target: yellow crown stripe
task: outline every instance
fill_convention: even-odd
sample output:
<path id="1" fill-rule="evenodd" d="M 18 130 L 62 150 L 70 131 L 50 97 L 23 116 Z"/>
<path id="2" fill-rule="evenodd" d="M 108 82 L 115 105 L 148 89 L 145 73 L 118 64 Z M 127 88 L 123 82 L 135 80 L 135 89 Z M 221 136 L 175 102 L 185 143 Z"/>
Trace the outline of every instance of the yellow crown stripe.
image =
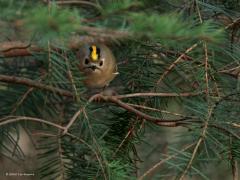
<path id="1" fill-rule="evenodd" d="M 97 61 L 98 59 L 97 48 L 94 44 L 92 47 L 91 57 L 93 61 Z"/>

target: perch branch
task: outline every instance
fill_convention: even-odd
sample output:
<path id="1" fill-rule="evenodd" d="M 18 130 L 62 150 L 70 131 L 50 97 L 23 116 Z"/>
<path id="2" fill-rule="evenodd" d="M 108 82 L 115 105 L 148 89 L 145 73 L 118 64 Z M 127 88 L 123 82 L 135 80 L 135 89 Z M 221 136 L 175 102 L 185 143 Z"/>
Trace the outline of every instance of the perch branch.
<path id="1" fill-rule="evenodd" d="M 97 98 L 103 100 L 107 102 L 111 102 L 135 114 L 139 117 L 140 117 L 160 126 L 172 127 L 181 126 L 181 125 L 187 123 L 185 122 L 190 120 L 186 118 L 183 118 L 175 120 L 166 120 L 151 116 L 144 113 L 125 103 L 119 99 L 118 100 L 117 96 L 105 96 L 101 94 L 98 94 L 94 96 L 90 99 Z"/>
<path id="2" fill-rule="evenodd" d="M 160 119 L 156 117 L 150 116 L 138 110 L 131 105 L 132 104 L 125 103 L 119 99 L 135 97 L 144 97 L 155 96 L 155 97 L 159 96 L 164 97 L 183 96 L 195 96 L 201 94 L 201 92 L 199 93 L 179 93 L 181 94 L 173 93 L 137 93 L 121 95 L 112 96 L 108 96 L 101 94 L 96 94 L 91 97 L 88 101 L 85 106 L 80 108 L 69 121 L 69 122 L 65 127 L 65 131 L 64 129 L 63 135 L 67 133 L 69 129 L 76 120 L 81 113 L 83 112 L 87 105 L 96 99 L 100 99 L 105 101 L 107 102 L 111 102 L 127 110 L 127 111 L 135 113 L 138 117 L 140 117 L 160 126 L 173 127 L 180 126 L 187 123 L 186 121 L 188 121 L 194 119 L 193 117 L 184 117 L 180 119 L 174 120 L 166 120 Z"/>
<path id="3" fill-rule="evenodd" d="M 64 96 L 73 97 L 74 95 L 72 92 L 58 88 L 48 85 L 43 84 L 27 78 L 19 77 L 4 75 L 0 75 L 0 81 L 8 83 L 19 84 L 24 85 L 29 87 L 33 87 L 44 90 L 53 92 Z M 118 99 L 128 98 L 139 97 L 183 97 L 196 96 L 201 94 L 205 92 L 197 92 L 191 93 L 193 92 L 179 93 L 171 93 L 165 92 L 167 93 L 137 93 L 127 94 L 112 96 L 113 98 Z"/>

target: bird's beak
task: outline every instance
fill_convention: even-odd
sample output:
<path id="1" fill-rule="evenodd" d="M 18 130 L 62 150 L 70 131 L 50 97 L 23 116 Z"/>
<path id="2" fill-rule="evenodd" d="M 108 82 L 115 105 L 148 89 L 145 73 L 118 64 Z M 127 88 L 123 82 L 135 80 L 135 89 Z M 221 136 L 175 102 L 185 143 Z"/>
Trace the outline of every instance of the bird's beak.
<path id="1" fill-rule="evenodd" d="M 95 69 L 102 70 L 94 64 L 90 64 L 90 65 L 84 68 L 85 69 L 91 69 L 93 71 L 97 70 Z"/>
<path id="2" fill-rule="evenodd" d="M 93 65 L 92 65 L 88 68 L 91 68 L 94 72 L 98 67 L 94 65 Z"/>

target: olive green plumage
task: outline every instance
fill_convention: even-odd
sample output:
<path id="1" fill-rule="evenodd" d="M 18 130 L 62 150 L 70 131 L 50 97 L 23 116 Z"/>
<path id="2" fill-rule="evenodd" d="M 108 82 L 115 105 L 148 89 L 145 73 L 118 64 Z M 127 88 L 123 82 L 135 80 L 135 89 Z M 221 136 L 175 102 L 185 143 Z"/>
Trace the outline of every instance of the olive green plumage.
<path id="1" fill-rule="evenodd" d="M 89 88 L 100 88 L 108 86 L 108 85 L 115 77 L 118 73 L 117 70 L 117 66 L 115 58 L 112 52 L 106 45 L 102 44 L 86 44 L 81 47 L 77 53 L 77 56 L 79 60 L 79 68 L 80 70 L 85 76 L 84 84 Z"/>

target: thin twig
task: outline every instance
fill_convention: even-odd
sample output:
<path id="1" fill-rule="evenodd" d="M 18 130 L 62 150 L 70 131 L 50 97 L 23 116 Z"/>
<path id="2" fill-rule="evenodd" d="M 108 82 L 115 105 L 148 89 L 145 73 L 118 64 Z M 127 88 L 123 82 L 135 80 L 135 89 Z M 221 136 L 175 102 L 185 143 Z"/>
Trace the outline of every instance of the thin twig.
<path id="1" fill-rule="evenodd" d="M 132 133 L 135 127 L 136 122 L 135 122 L 127 133 L 124 138 L 119 145 L 113 155 L 114 158 L 115 156 L 118 152 L 124 143 Z"/>
<path id="2" fill-rule="evenodd" d="M 54 137 L 58 137 L 58 135 L 49 133 L 41 132 L 34 132 L 30 134 L 33 136 L 43 136 Z"/>
<path id="3" fill-rule="evenodd" d="M 33 87 L 30 87 L 23 95 L 19 101 L 18 101 L 11 112 L 12 115 L 14 112 L 16 112 L 17 108 L 22 104 L 27 97 L 34 89 Z M 42 76 L 40 80 L 37 82 L 42 83 L 40 82 L 44 79 L 42 78 L 45 78 L 46 75 Z"/>
<path id="4" fill-rule="evenodd" d="M 167 93 L 169 92 L 163 93 L 156 93 L 148 92 L 150 93 L 146 92 L 148 93 L 135 93 L 129 94 L 119 95 L 113 96 L 114 98 L 121 99 L 125 98 L 142 97 L 184 97 L 197 96 L 205 92 L 194 92 L 178 93 Z"/>
<path id="5" fill-rule="evenodd" d="M 233 67 L 229 69 L 225 69 L 217 71 L 220 73 L 228 73 L 232 71 L 237 70 L 239 69 L 240 71 L 240 65 Z"/>
<path id="6" fill-rule="evenodd" d="M 77 102 L 80 102 L 80 98 L 79 93 L 76 87 L 75 82 L 73 77 L 72 72 L 70 68 L 69 59 L 65 56 L 64 56 L 61 54 L 59 54 L 60 56 L 64 58 L 67 68 L 68 77 L 69 77 L 72 87 L 74 91 L 74 92 Z"/>
<path id="7" fill-rule="evenodd" d="M 206 95 L 209 96 L 209 88 L 208 73 L 208 53 L 207 44 L 205 41 L 203 44 L 204 48 L 205 58 L 205 74 L 206 88 Z"/>
<path id="8" fill-rule="evenodd" d="M 229 138 L 229 153 L 232 170 L 232 176 L 233 180 L 238 180 L 238 163 L 235 158 L 233 152 L 233 146 L 232 148 L 233 142 L 231 135 Z"/>
<path id="9" fill-rule="evenodd" d="M 192 165 L 194 159 L 196 155 L 197 151 L 203 140 L 203 138 L 200 138 L 197 143 L 193 151 L 190 161 L 189 161 L 187 166 L 181 175 L 179 179 L 179 180 L 183 180 L 185 175 Z M 204 130 L 206 129 L 205 127 Z"/>
<path id="10" fill-rule="evenodd" d="M 204 41 L 203 44 L 204 52 L 205 60 L 204 65 L 205 63 L 205 73 L 206 89 L 206 94 L 208 97 L 209 93 L 209 89 L 208 74 L 208 50 L 206 41 Z M 203 22 L 203 21 L 200 10 L 198 4 L 197 0 L 196 2 L 195 0 L 196 8 L 201 25 Z"/>
<path id="11" fill-rule="evenodd" d="M 22 151 L 22 149 L 20 148 L 18 143 L 19 143 L 20 136 L 18 134 L 16 138 L 16 140 L 14 140 L 14 138 L 10 136 L 10 139 L 13 139 L 13 144 L 14 144 L 13 151 L 12 151 L 12 157 L 14 157 L 17 150 L 17 149 L 20 149 L 21 153 L 24 154 Z M 15 141 L 15 142 L 14 142 Z"/>
<path id="12" fill-rule="evenodd" d="M 225 29 L 229 29 L 230 27 L 234 26 L 239 23 L 240 23 L 240 18 L 238 18 L 231 23 L 226 26 Z"/>
<path id="13" fill-rule="evenodd" d="M 88 123 L 90 131 L 93 132 L 92 128 L 89 121 L 86 112 L 85 114 L 85 109 L 87 105 L 97 98 L 98 98 L 99 94 L 95 94 L 97 95 L 94 95 L 89 99 L 85 105 L 78 110 L 70 120 L 68 124 L 64 127 L 64 131 L 63 131 L 62 135 L 68 134 L 68 130 L 77 119 L 82 112 L 83 112 Z M 103 173 L 104 179 L 108 179 L 104 169 L 103 162 L 102 164 L 99 160 L 101 168 Z M 93 142 L 94 142 L 96 146 L 100 153 L 100 149 L 98 144 L 94 136 L 93 137 Z M 99 159 L 100 161 L 100 156 Z"/>
<path id="14" fill-rule="evenodd" d="M 173 62 L 161 76 L 157 82 L 156 81 L 156 85 L 159 85 L 167 74 L 176 66 L 176 64 L 182 60 L 182 58 L 186 56 L 186 54 L 193 50 L 193 49 L 197 47 L 198 43 L 193 44 L 191 47 L 190 47 L 182 54 Z"/>
<path id="15" fill-rule="evenodd" d="M 233 127 L 240 128 L 240 124 L 236 123 L 229 123 L 231 122 L 227 123 L 233 126 Z"/>
<path id="16" fill-rule="evenodd" d="M 60 169 L 59 167 L 61 174 L 59 179 L 66 179 L 65 176 L 65 172 L 64 161 L 64 157 L 63 153 L 64 151 L 62 145 L 62 138 L 57 138 L 58 150 L 58 154 L 60 162 Z M 62 135 L 60 134 L 62 133 L 60 129 L 58 129 L 58 135 Z"/>
<path id="17" fill-rule="evenodd" d="M 200 137 L 194 149 L 191 157 L 185 169 L 182 173 L 179 178 L 179 180 L 183 180 L 186 174 L 191 167 L 194 159 L 196 156 L 198 150 L 201 144 L 204 140 L 206 136 L 207 130 L 209 123 L 209 121 L 213 111 L 213 107 L 210 108 L 209 106 L 209 102 L 207 98 L 208 103 L 208 112 L 206 120 L 204 124 L 204 126 Z M 205 71 L 206 89 L 206 93 L 208 99 L 209 93 L 208 76 L 208 56 L 207 45 L 205 41 L 204 43 L 205 61 Z M 199 8 L 197 2 L 198 1 L 194 1 L 196 2 L 196 6 L 199 17 L 201 23 L 203 23 Z"/>
<path id="18" fill-rule="evenodd" d="M 21 121 L 25 121 L 25 120 L 37 122 L 43 123 L 48 125 L 53 126 L 62 130 L 64 130 L 64 127 L 54 123 L 41 119 L 37 118 L 22 116 L 18 116 L 14 118 L 10 116 L 9 117 L 5 117 L 2 121 L 2 119 L 0 119 L 0 126 L 16 122 Z M 8 119 L 9 118 L 11 119 Z"/>
<path id="19" fill-rule="evenodd" d="M 62 135 L 65 135 L 68 131 L 69 129 L 77 119 L 82 112 L 86 112 L 85 111 L 86 106 L 97 98 L 98 98 L 99 94 L 95 94 L 97 95 L 94 95 L 90 98 L 89 99 L 86 104 L 77 111 L 72 117 L 69 121 L 70 122 L 66 125 Z"/>
<path id="20" fill-rule="evenodd" d="M 204 140 L 206 136 L 207 130 L 209 123 L 210 118 L 212 114 L 213 108 L 210 108 L 208 113 L 206 121 L 205 121 L 203 129 L 198 141 L 197 142 L 197 143 L 194 149 L 191 157 L 185 169 L 182 173 L 180 177 L 179 176 L 179 180 L 183 180 L 184 178 L 184 177 L 188 171 L 191 167 L 194 159 L 196 156 L 198 150 L 201 144 Z"/>
<path id="21" fill-rule="evenodd" d="M 91 149 L 95 155 L 97 159 L 104 174 L 104 176 L 105 180 L 109 180 L 108 179 L 105 174 L 103 164 L 101 159 L 97 152 L 94 150 L 96 149 L 94 149 L 87 143 L 83 140 L 76 136 L 68 132 L 65 134 L 73 138 L 74 139 L 75 139 L 80 142 L 84 144 L 88 147 L 89 147 L 90 151 Z"/>
<path id="22" fill-rule="evenodd" d="M 233 160 L 232 165 L 232 170 L 233 180 L 239 180 L 239 176 L 238 169 L 239 171 L 238 166 L 238 161 L 237 160 Z"/>
<path id="23" fill-rule="evenodd" d="M 76 0 L 70 0 L 64 1 L 60 0 L 62 1 L 56 1 L 56 4 L 59 5 L 88 5 L 94 7 L 99 10 L 100 10 L 100 6 L 99 6 L 96 4 L 88 1 Z"/>
<path id="24" fill-rule="evenodd" d="M 189 149 L 196 144 L 194 143 L 191 144 L 185 147 L 176 153 L 167 157 L 167 158 L 161 160 L 149 169 L 141 176 L 137 179 L 139 180 L 142 180 L 151 173 L 157 168 L 166 162 L 174 158 L 181 153 Z"/>
<path id="25" fill-rule="evenodd" d="M 76 120 L 83 111 L 83 108 L 80 108 L 74 115 L 70 120 L 68 124 L 66 125 L 62 135 L 65 135 L 68 131 L 68 130 Z"/>
<path id="26" fill-rule="evenodd" d="M 147 110 L 159 112 L 167 114 L 171 114 L 171 115 L 183 117 L 190 118 L 194 119 L 198 117 L 190 116 L 186 116 L 182 114 L 177 113 L 164 110 L 154 108 L 146 106 L 134 104 L 128 103 L 126 103 L 126 104 L 136 108 L 144 109 Z"/>
<path id="27" fill-rule="evenodd" d="M 240 136 L 237 134 L 227 129 L 216 124 L 209 124 L 209 127 L 212 127 L 221 131 L 229 136 L 231 136 L 239 140 L 240 140 Z"/>
<path id="28" fill-rule="evenodd" d="M 34 89 L 33 87 L 30 87 L 23 95 L 21 98 L 16 104 L 12 110 L 11 113 L 12 114 L 16 112 L 18 107 L 22 104 L 27 97 Z"/>
<path id="29" fill-rule="evenodd" d="M 168 74 L 176 65 L 176 64 L 182 60 L 183 60 L 183 59 L 186 55 L 188 53 L 193 50 L 193 49 L 197 47 L 198 44 L 197 43 L 193 45 L 189 48 L 183 53 L 181 53 L 181 55 L 172 63 L 162 75 L 160 78 L 161 79 L 158 79 L 155 86 L 153 86 L 155 87 L 151 89 L 150 93 L 154 93 L 156 89 L 157 86 L 159 85 L 166 75 L 168 75 Z M 140 129 L 144 126 L 145 120 L 142 120 L 142 124 L 139 130 L 142 130 Z M 148 100 L 144 100 L 146 101 L 141 105 L 145 106 Z"/>

